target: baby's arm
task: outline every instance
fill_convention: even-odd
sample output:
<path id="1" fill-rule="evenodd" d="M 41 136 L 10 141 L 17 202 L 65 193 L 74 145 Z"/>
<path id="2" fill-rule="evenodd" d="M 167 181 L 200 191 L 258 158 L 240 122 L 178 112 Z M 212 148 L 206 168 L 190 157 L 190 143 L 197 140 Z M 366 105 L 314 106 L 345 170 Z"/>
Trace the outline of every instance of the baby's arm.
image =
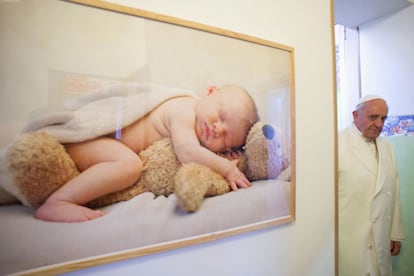
<path id="1" fill-rule="evenodd" d="M 243 173 L 238 169 L 237 165 L 237 160 L 231 161 L 225 158 L 221 157 L 209 150 L 203 147 L 199 143 L 198 145 L 189 143 L 183 144 L 178 143 L 176 146 L 173 141 L 175 151 L 179 160 L 183 163 L 194 162 L 204 165 L 210 168 L 221 175 L 226 178 L 232 190 L 237 190 L 239 186 L 239 188 L 247 188 L 251 186 L 251 183 L 247 179 Z"/>
<path id="2" fill-rule="evenodd" d="M 206 148 L 201 146 L 195 133 L 192 127 L 186 126 L 186 123 L 178 126 L 172 127 L 171 132 L 171 137 L 176 154 L 181 163 L 195 162 L 199 164 L 207 166 L 227 179 L 232 190 L 236 190 L 239 188 L 247 188 L 251 186 L 251 184 L 237 166 L 237 160 L 231 161 L 223 157 L 221 157 Z"/>

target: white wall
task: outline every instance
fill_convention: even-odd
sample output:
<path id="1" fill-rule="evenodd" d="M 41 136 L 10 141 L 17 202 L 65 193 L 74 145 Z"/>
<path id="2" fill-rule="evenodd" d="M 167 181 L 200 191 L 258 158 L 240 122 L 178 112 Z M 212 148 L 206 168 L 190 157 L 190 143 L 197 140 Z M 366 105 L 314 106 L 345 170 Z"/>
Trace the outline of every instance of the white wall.
<path id="1" fill-rule="evenodd" d="M 413 34 L 414 22 L 414 5 L 411 6 L 390 16 L 383 17 L 364 25 L 360 26 L 361 83 L 361 91 L 362 95 L 374 93 L 378 94 L 386 98 L 390 107 L 389 115 L 403 115 L 414 114 L 414 50 L 414 38 Z"/>
<path id="2" fill-rule="evenodd" d="M 354 109 L 360 98 L 360 73 L 359 34 L 358 30 L 345 27 L 341 25 L 335 25 L 335 30 L 337 53 L 337 73 L 337 100 L 338 104 L 337 108 L 338 118 L 338 131 L 352 124 L 353 119 L 352 116 L 352 112 Z"/>
<path id="3" fill-rule="evenodd" d="M 335 178 L 334 157 L 334 141 L 335 127 L 334 120 L 333 75 L 330 0 L 305 1 L 295 0 L 241 0 L 237 1 L 209 0 L 179 0 L 173 1 L 151 0 L 116 0 L 117 3 L 128 4 L 138 8 L 227 29 L 281 43 L 294 47 L 295 53 L 296 101 L 296 158 L 297 162 L 296 221 L 290 224 L 198 245 L 152 255 L 105 265 L 73 273 L 79 275 L 91 274 L 110 275 L 266 275 L 313 275 L 317 276 L 334 275 L 334 182 Z"/>

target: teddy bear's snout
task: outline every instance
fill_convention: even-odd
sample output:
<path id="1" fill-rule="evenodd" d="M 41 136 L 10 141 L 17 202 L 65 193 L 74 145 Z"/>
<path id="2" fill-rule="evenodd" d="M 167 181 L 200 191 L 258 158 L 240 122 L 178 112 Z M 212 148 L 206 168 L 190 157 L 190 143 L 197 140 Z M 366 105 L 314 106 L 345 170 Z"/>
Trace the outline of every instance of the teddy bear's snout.
<path id="1" fill-rule="evenodd" d="M 275 135 L 275 131 L 273 127 L 270 125 L 266 124 L 262 126 L 262 130 L 263 134 L 266 138 L 266 139 L 270 140 L 273 139 L 274 135 Z"/>

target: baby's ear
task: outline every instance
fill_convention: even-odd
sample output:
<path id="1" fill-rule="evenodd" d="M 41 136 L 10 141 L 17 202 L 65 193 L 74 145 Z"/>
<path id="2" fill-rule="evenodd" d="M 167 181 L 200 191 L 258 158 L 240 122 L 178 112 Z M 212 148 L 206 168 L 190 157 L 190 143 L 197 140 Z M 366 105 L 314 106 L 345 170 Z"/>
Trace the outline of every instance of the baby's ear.
<path id="1" fill-rule="evenodd" d="M 205 94 L 206 96 L 210 95 L 216 91 L 217 89 L 217 87 L 215 86 L 209 86 L 206 91 Z"/>

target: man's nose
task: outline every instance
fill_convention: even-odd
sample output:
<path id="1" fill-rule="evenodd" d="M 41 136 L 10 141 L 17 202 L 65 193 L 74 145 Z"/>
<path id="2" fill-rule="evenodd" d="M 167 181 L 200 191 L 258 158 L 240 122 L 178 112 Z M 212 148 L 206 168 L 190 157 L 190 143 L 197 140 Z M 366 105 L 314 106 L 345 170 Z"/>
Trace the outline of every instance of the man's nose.
<path id="1" fill-rule="evenodd" d="M 384 123 L 384 120 L 380 118 L 376 119 L 374 123 L 375 123 L 376 126 L 380 128 L 383 127 Z"/>

